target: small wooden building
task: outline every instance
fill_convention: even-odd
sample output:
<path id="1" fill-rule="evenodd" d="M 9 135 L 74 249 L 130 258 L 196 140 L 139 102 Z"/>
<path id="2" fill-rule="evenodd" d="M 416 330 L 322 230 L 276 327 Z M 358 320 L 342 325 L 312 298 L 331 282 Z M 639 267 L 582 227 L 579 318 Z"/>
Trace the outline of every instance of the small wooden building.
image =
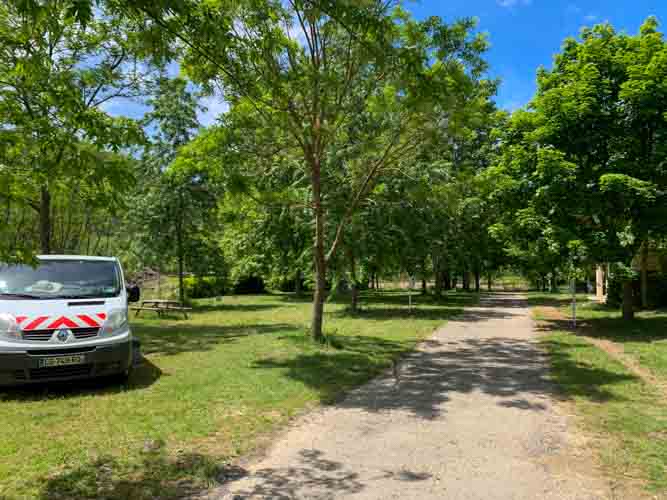
<path id="1" fill-rule="evenodd" d="M 651 248 L 645 252 L 641 252 L 632 260 L 632 268 L 641 274 L 642 268 L 642 260 L 645 259 L 645 270 L 647 274 L 658 273 L 667 273 L 667 256 Z M 604 302 L 606 299 L 608 282 L 609 264 L 598 264 L 596 267 L 596 297 L 599 302 Z"/>

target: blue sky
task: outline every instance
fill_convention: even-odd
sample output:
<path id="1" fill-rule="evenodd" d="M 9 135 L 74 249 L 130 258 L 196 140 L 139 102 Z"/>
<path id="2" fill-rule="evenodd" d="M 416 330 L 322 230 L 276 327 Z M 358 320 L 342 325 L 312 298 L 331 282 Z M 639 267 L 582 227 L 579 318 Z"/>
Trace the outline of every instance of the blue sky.
<path id="1" fill-rule="evenodd" d="M 608 21 L 619 31 L 636 33 L 644 19 L 653 14 L 663 23 L 662 30 L 667 32 L 667 0 L 460 0 L 422 0 L 405 4 L 418 18 L 434 15 L 441 16 L 447 23 L 461 17 L 477 17 L 479 21 L 479 30 L 488 33 L 491 48 L 487 55 L 492 76 L 501 78 L 502 82 L 497 101 L 501 107 L 513 110 L 526 104 L 534 94 L 536 70 L 540 66 L 550 67 L 553 55 L 558 52 L 563 40 L 569 36 L 576 36 L 582 27 Z"/>
<path id="2" fill-rule="evenodd" d="M 490 76 L 500 78 L 502 82 L 497 99 L 498 105 L 511 111 L 527 104 L 535 92 L 535 76 L 538 66 L 550 66 L 554 54 L 558 52 L 563 40 L 569 36 L 577 36 L 582 26 L 608 21 L 618 30 L 636 34 L 643 20 L 653 14 L 663 23 L 662 30 L 667 32 L 667 0 L 455 0 L 429 0 L 413 1 L 407 0 L 404 6 L 419 18 L 437 15 L 449 23 L 460 17 L 477 17 L 479 30 L 488 34 L 491 47 L 486 57 L 490 64 Z M 107 107 L 111 113 L 140 118 L 146 108 L 136 103 L 116 101 Z M 214 96 L 203 102 L 209 110 L 200 114 L 202 125 L 210 125 L 217 115 L 227 109 L 226 104 Z"/>

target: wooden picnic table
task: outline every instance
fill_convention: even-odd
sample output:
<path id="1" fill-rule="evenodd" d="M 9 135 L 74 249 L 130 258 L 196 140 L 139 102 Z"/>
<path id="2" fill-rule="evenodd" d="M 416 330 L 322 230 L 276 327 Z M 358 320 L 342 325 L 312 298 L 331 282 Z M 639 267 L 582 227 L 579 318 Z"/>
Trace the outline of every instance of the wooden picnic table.
<path id="1" fill-rule="evenodd" d="M 138 317 L 142 310 L 148 310 L 156 312 L 160 317 L 169 312 L 176 312 L 184 314 L 185 319 L 188 319 L 187 312 L 193 308 L 183 306 L 181 302 L 173 300 L 153 299 L 140 300 L 140 305 L 135 307 L 131 307 L 131 309 L 136 311 L 135 317 Z"/>

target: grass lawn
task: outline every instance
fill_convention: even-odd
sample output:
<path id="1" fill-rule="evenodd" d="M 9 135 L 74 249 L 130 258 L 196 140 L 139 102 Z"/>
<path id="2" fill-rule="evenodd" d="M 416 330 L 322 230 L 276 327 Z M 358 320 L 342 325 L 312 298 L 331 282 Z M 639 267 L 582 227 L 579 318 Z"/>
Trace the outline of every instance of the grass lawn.
<path id="1" fill-rule="evenodd" d="M 536 309 L 536 318 L 542 320 L 542 327 L 546 332 L 543 342 L 551 354 L 554 378 L 566 397 L 571 400 L 584 428 L 599 439 L 597 444 L 603 464 L 616 480 L 638 479 L 651 493 L 667 494 L 667 399 L 664 392 L 653 384 L 647 382 L 614 357 L 591 343 L 585 337 L 613 341 L 634 362 L 654 376 L 656 380 L 667 382 L 667 311 L 638 312 L 636 321 L 624 323 L 619 312 L 591 302 L 583 303 L 578 309 L 580 325 L 576 335 L 568 330 L 570 322 L 562 319 L 564 314 L 569 315 L 569 298 L 565 296 L 545 296 L 534 294 L 530 301 L 536 306 L 554 306 L 560 309 L 561 317 L 543 308 Z"/>
<path id="2" fill-rule="evenodd" d="M 273 432 L 293 416 L 314 405 L 336 400 L 343 392 L 368 380 L 390 364 L 390 359 L 404 353 L 476 297 L 454 292 L 439 303 L 417 296 L 418 307 L 411 315 L 407 309 L 407 296 L 399 291 L 365 295 L 363 313 L 349 314 L 344 303 L 327 303 L 325 330 L 330 340 L 329 346 L 316 346 L 304 337 L 310 314 L 310 302 L 285 295 L 226 297 L 219 302 L 201 301 L 190 320 L 145 318 L 131 321 L 135 332 L 142 341 L 146 362 L 134 375 L 128 387 L 102 381 L 58 387 L 0 390 L 0 499 L 36 498 L 49 499 L 103 498 L 112 499 L 138 499 L 169 498 L 195 493 L 234 474 L 230 461 L 264 444 Z"/>

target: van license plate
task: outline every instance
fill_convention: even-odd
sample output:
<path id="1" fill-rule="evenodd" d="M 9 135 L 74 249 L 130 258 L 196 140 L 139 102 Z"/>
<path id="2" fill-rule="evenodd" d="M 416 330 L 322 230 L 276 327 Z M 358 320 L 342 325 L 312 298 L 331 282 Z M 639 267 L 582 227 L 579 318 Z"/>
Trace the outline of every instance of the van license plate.
<path id="1" fill-rule="evenodd" d="M 85 355 L 75 355 L 73 356 L 66 356 L 49 358 L 39 359 L 39 367 L 42 368 L 64 366 L 85 364 Z"/>

